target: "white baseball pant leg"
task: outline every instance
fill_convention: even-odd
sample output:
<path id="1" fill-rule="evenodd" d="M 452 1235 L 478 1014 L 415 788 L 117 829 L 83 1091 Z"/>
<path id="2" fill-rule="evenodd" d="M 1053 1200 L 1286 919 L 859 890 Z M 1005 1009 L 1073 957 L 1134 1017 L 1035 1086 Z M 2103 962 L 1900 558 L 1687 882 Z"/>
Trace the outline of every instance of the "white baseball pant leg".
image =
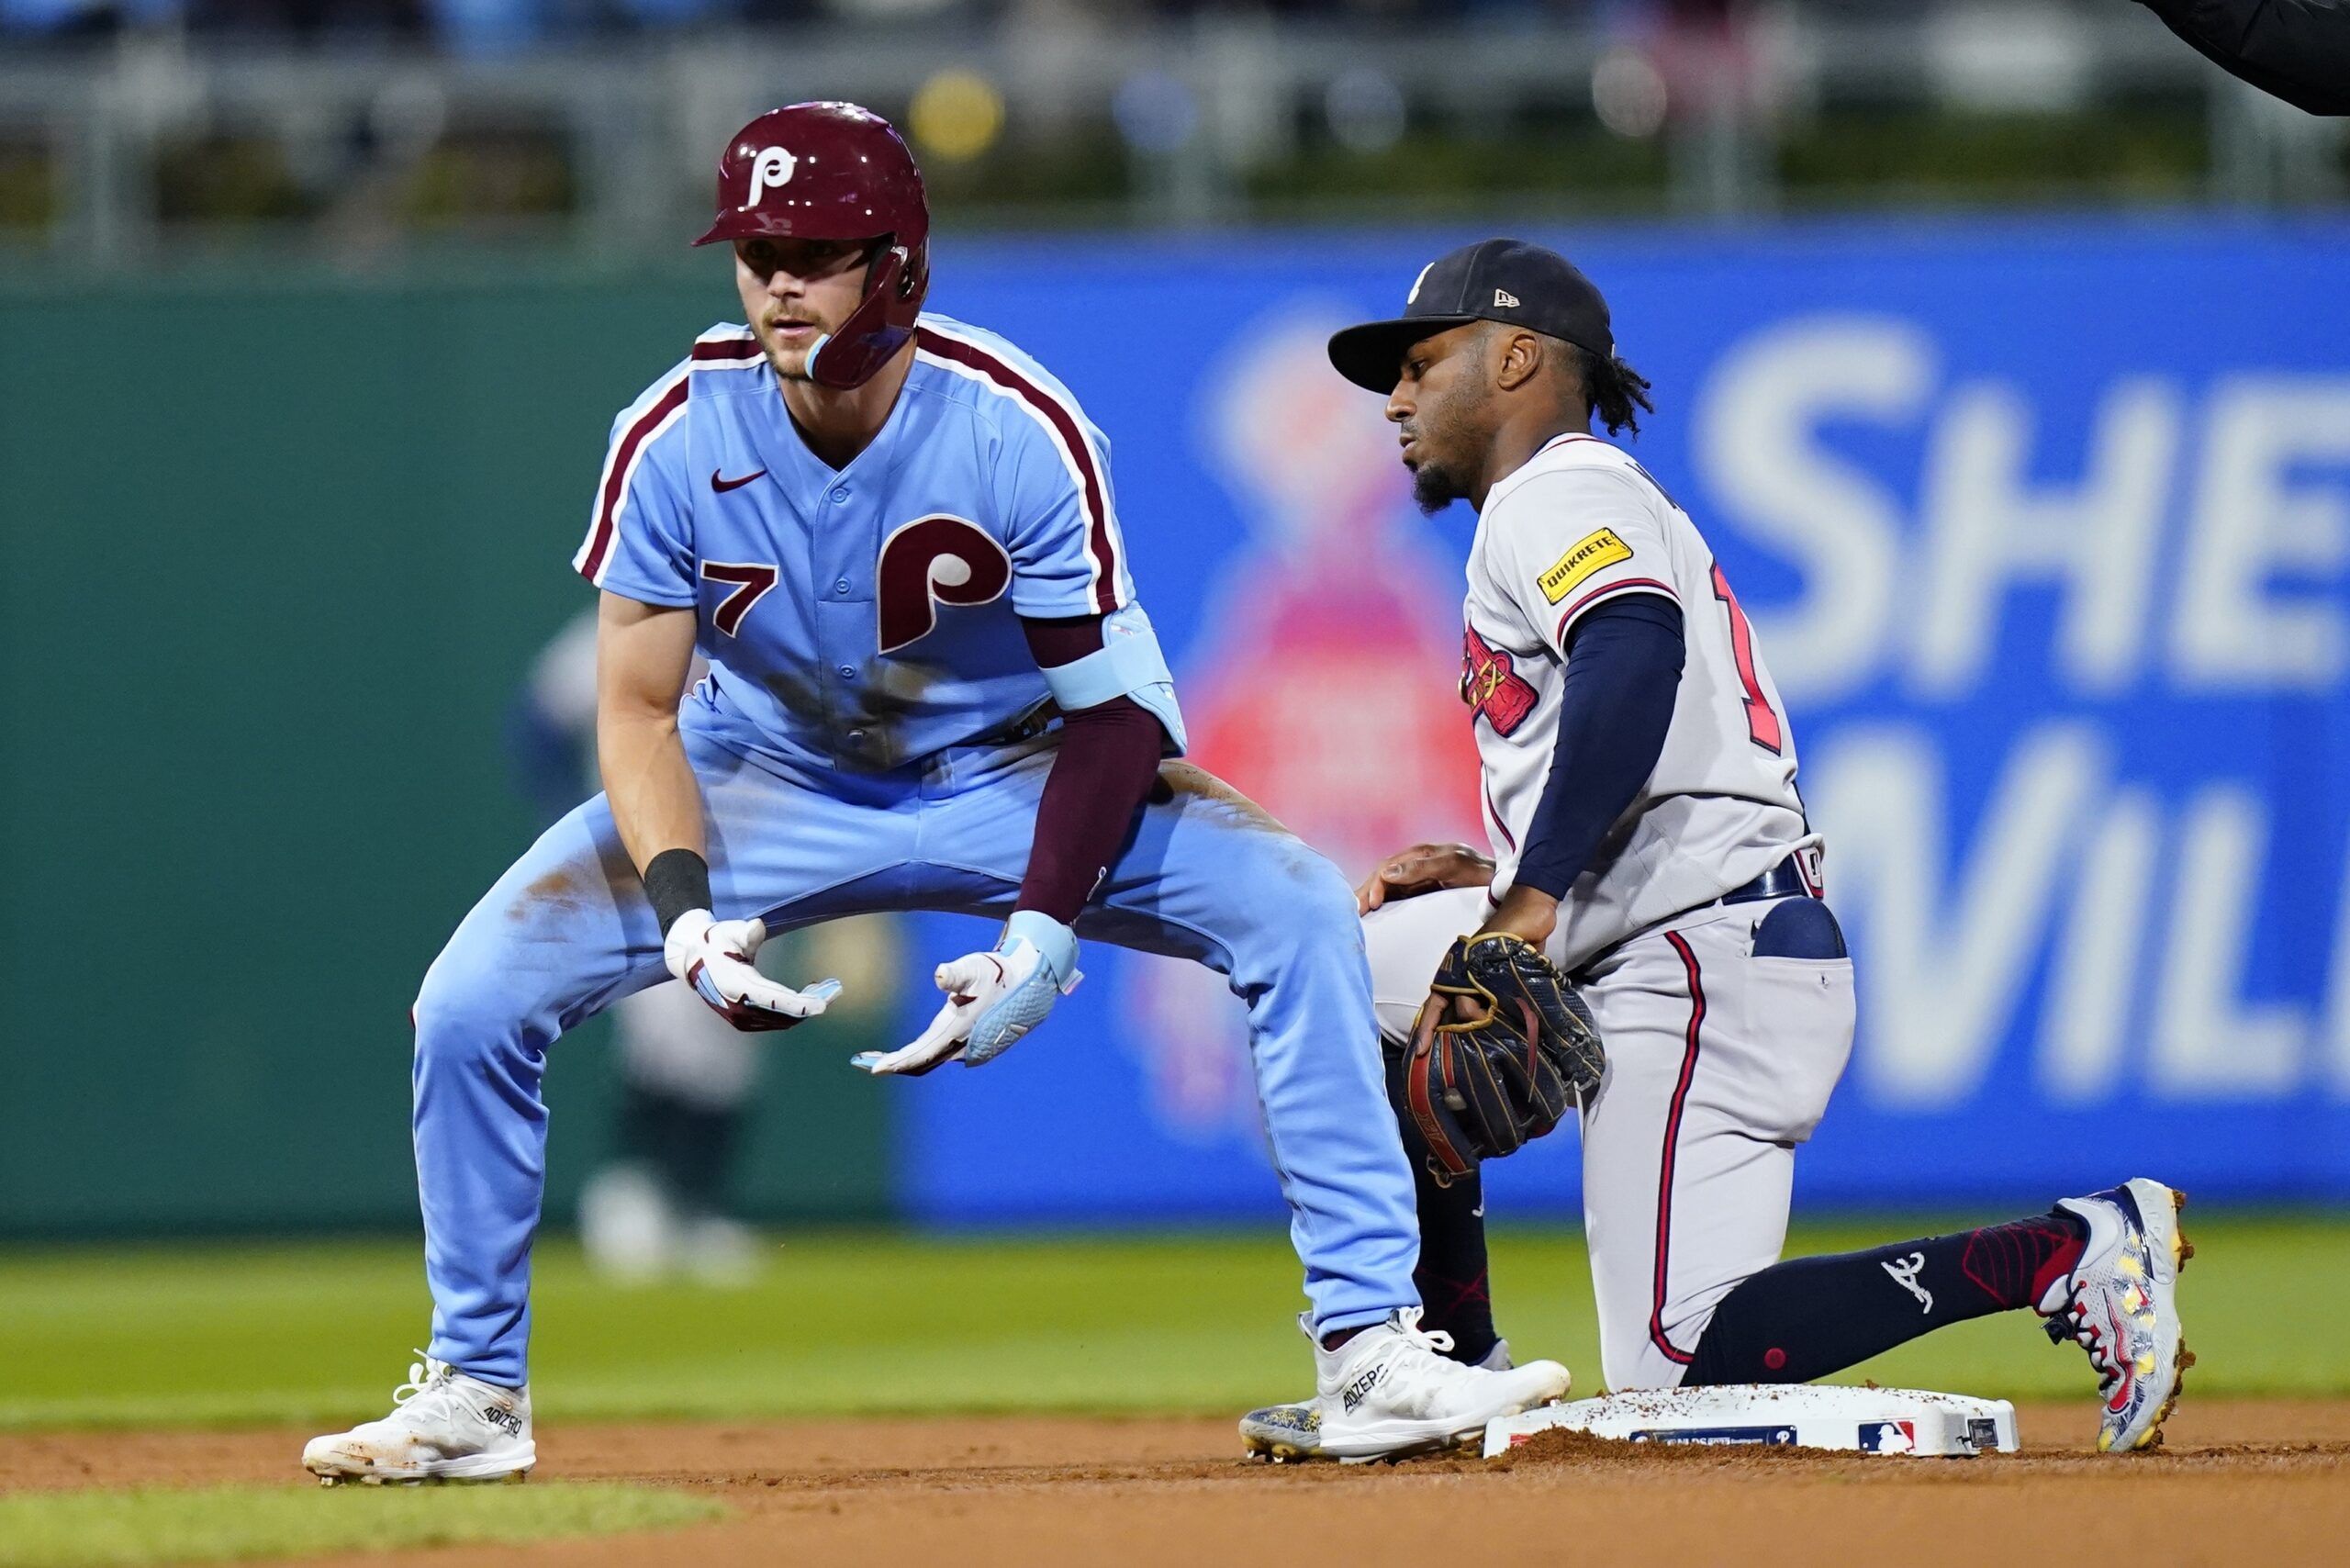
<path id="1" fill-rule="evenodd" d="M 1785 1239 L 1795 1149 L 1816 1127 L 1851 1053 L 1855 1014 L 1852 960 L 1753 956 L 1752 935 L 1773 902 L 1695 910 L 1617 946 L 1575 976 L 1607 1051 L 1607 1071 L 1583 1119 L 1584 1216 L 1600 1328 L 1604 1380 L 1611 1390 L 1677 1386 L 1717 1305 L 1739 1282 L 1778 1260 Z M 1387 904 L 1364 921 L 1377 1014 L 1384 1039 L 1405 1038 L 1446 946 L 1483 919 L 1483 890 L 1453 890 Z"/>

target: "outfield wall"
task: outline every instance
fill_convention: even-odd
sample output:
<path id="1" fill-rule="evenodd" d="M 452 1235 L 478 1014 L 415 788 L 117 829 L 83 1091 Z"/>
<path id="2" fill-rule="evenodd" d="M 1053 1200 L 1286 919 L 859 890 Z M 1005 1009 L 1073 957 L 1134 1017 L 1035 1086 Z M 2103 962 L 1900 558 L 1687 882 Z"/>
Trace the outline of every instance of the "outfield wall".
<path id="1" fill-rule="evenodd" d="M 1785 695 L 1862 979 L 1862 1044 L 1798 1183 L 1813 1204 L 2021 1195 L 2146 1168 L 2212 1196 L 2350 1198 L 2350 226 L 2096 221 L 1554 234 L 1611 295 L 1625 353 L 1654 381 L 1660 410 L 1636 449 L 1715 542 Z M 567 571 L 610 414 L 733 305 L 722 280 L 696 271 L 659 279 L 142 282 L 137 290 L 0 296 L 0 1232 L 407 1224 L 405 1006 L 439 939 L 530 832 L 499 746 L 500 716 L 528 655 L 585 597 Z M 1476 835 L 1472 755 L 1453 684 L 1465 516 L 1418 520 L 1377 410 L 1319 362 L 1331 325 L 1394 308 L 1421 263 L 1460 233 L 1155 241 L 1057 239 L 942 246 L 934 305 L 1022 342 L 1069 382 L 1112 438 L 1119 503 L 1142 590 L 1175 660 L 1197 750 L 1353 870 L 1408 837 Z M 1199 1219 L 1273 1211 L 1233 1005 L 1211 979 L 1099 951 L 1047 1031 L 986 1071 L 876 1086 L 842 1065 L 851 1043 L 804 1032 L 774 1046 L 752 1186 L 764 1214 L 907 1213 L 935 1221 Z M 592 1043 L 560 1052 L 552 1078 L 559 1188 L 597 1151 L 610 1072 Z M 1505 1204 L 1572 1210 L 1573 1143 L 1562 1136 L 1496 1172 Z M 980 935 L 966 923 L 921 922 L 913 969 Z"/>
<path id="2" fill-rule="evenodd" d="M 408 1002 L 442 938 L 535 831 L 504 748 L 504 713 L 536 648 L 593 596 L 568 569 L 611 414 L 725 306 L 726 289 L 632 282 L 290 283 L 256 274 L 0 299 L 0 1232 L 414 1225 L 408 1127 Z M 796 1083 L 771 1072 L 747 1179 L 762 1213 L 877 1214 L 888 1205 L 882 1103 L 843 1072 Z M 610 1060 L 600 1033 L 551 1066 L 555 1207 L 606 1140 Z"/>

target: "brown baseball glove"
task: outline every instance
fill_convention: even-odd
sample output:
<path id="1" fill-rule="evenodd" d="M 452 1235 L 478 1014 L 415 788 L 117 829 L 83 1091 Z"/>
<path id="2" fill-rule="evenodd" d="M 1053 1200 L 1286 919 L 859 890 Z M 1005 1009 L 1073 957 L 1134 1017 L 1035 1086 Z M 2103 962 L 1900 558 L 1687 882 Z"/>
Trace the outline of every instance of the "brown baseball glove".
<path id="1" fill-rule="evenodd" d="M 1440 1182 L 1472 1171 L 1481 1159 L 1503 1157 L 1552 1130 L 1563 1115 L 1598 1089 L 1605 1068 L 1605 1052 L 1589 1012 L 1573 987 L 1538 949 L 1514 935 L 1491 934 L 1455 940 L 1440 964 L 1407 1047 L 1390 1061 L 1390 1097 L 1418 1126 L 1431 1151 L 1431 1172 Z"/>

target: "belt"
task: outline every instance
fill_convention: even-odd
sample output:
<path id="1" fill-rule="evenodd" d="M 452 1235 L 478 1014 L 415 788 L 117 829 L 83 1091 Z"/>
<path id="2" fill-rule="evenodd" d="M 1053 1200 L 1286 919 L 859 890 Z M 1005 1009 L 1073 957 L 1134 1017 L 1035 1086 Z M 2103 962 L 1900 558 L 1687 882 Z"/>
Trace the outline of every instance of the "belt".
<path id="1" fill-rule="evenodd" d="M 988 747 L 1015 745 L 1041 734 L 1062 716 L 1058 705 L 1048 699 L 1036 708 L 986 734 L 959 745 L 968 747 Z"/>
<path id="2" fill-rule="evenodd" d="M 1769 870 L 1746 883 L 1727 892 L 1714 902 L 1723 906 L 1798 895 L 1812 896 L 1812 890 L 1804 879 L 1796 855 L 1791 854 Z"/>
<path id="3" fill-rule="evenodd" d="M 1709 902 L 1693 906 L 1641 929 L 1635 936 L 1658 930 L 1665 924 L 1705 909 L 1799 895 L 1818 897 L 1803 875 L 1797 854 L 1791 853 L 1770 869 Z M 1619 943 L 1588 958 L 1569 978 L 1578 983 L 1585 983 L 1593 968 L 1625 944 Z"/>

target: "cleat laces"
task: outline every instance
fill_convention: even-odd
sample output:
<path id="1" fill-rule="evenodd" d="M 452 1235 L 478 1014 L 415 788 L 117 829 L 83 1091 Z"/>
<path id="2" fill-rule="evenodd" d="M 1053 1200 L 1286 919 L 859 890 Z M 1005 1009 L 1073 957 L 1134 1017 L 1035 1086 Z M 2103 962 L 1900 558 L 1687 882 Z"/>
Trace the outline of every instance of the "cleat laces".
<path id="1" fill-rule="evenodd" d="M 2104 1325 L 2091 1318 L 2086 1288 L 2076 1284 L 2068 1295 L 2065 1305 L 2046 1317 L 2042 1327 L 2052 1343 L 2060 1346 L 2070 1340 L 2081 1347 L 2098 1377 L 2099 1394 L 2109 1395 L 2124 1377 L 2124 1370 L 2118 1357 L 2121 1348 L 2111 1342 Z"/>
<path id="2" fill-rule="evenodd" d="M 1454 1348 L 1454 1338 L 1445 1330 L 1423 1331 L 1419 1326 L 1424 1316 L 1425 1307 L 1399 1308 L 1391 1321 L 1394 1335 L 1393 1341 L 1379 1358 L 1379 1364 L 1385 1364 L 1408 1350 L 1427 1357 L 1439 1357 Z"/>
<path id="3" fill-rule="evenodd" d="M 1354 1373 L 1358 1383 L 1368 1378 L 1373 1387 L 1382 1389 L 1383 1400 L 1399 1403 L 1405 1407 L 1417 1407 L 1438 1396 L 1437 1390 L 1452 1383 L 1460 1369 L 1442 1356 L 1455 1342 L 1448 1331 L 1421 1329 L 1424 1308 L 1401 1308 L 1385 1323 L 1390 1332 Z"/>
<path id="4" fill-rule="evenodd" d="M 449 1363 L 432 1359 L 420 1350 L 411 1351 L 421 1359 L 409 1366 L 407 1380 L 394 1390 L 393 1402 L 397 1412 L 413 1417 L 449 1416 L 456 1369 Z"/>

